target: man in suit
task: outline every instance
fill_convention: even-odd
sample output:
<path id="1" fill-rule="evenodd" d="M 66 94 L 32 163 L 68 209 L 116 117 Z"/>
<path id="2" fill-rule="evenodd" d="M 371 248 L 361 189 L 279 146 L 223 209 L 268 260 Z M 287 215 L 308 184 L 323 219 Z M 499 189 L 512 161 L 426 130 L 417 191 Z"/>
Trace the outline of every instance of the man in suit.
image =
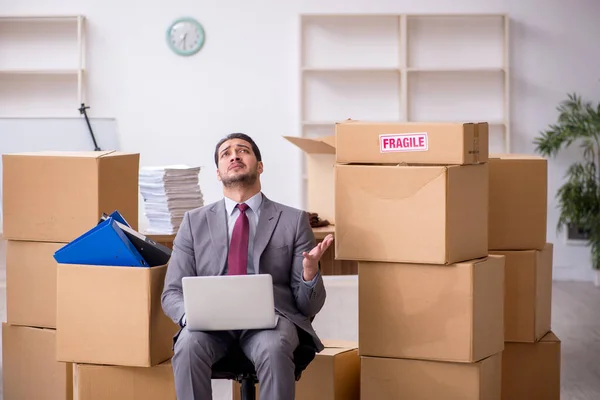
<path id="1" fill-rule="evenodd" d="M 259 148 L 249 136 L 237 133 L 226 137 L 217 144 L 214 155 L 218 179 L 223 185 L 224 199 L 186 213 L 175 239 L 172 255 L 168 266 L 162 298 L 163 311 L 182 328 L 174 339 L 174 356 L 172 360 L 177 398 L 181 400 L 212 399 L 211 381 L 212 365 L 224 356 L 232 344 L 239 343 L 246 356 L 254 363 L 260 383 L 260 398 L 266 400 L 293 400 L 295 393 L 295 371 L 293 352 L 299 344 L 301 333 L 309 337 L 318 353 L 324 347 L 311 325 L 311 320 L 321 309 L 325 301 L 326 294 L 319 268 L 319 260 L 334 238 L 330 235 L 317 245 L 306 212 L 271 201 L 261 191 L 260 175 L 263 171 L 263 164 Z M 184 276 L 267 273 L 272 275 L 277 323 L 275 329 L 259 330 L 204 332 L 187 330 L 181 282 Z M 239 307 L 250 307 L 249 303 Z"/>

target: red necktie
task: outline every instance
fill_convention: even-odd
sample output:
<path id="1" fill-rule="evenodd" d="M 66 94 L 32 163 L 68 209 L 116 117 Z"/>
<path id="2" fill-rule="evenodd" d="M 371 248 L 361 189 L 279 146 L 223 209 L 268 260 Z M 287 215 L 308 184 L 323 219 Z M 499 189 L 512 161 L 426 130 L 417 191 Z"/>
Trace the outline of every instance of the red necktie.
<path id="1" fill-rule="evenodd" d="M 247 274 L 248 247 L 249 235 L 249 222 L 245 212 L 249 208 L 246 203 L 236 205 L 240 211 L 240 213 L 235 223 L 231 239 L 228 256 L 228 275 L 243 275 Z"/>

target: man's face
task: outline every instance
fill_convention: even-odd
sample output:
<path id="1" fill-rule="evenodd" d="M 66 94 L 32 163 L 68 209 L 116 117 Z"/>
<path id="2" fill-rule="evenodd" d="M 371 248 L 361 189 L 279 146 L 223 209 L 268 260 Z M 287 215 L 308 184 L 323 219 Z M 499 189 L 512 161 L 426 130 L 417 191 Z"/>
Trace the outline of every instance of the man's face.
<path id="1" fill-rule="evenodd" d="M 262 162 L 258 162 L 250 144 L 244 140 L 240 139 L 232 139 L 223 143 L 218 150 L 218 161 L 217 178 L 227 187 L 231 187 L 236 185 L 247 186 L 253 185 L 263 170 Z"/>

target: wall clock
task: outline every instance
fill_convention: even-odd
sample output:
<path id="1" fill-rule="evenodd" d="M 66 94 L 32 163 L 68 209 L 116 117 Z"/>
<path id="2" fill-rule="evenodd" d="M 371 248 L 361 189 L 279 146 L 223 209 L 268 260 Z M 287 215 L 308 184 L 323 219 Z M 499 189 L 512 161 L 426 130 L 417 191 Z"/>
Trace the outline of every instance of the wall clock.
<path id="1" fill-rule="evenodd" d="M 178 19 L 171 24 L 167 30 L 166 39 L 171 50 L 177 54 L 183 56 L 190 56 L 195 54 L 203 47 L 205 40 L 205 32 L 201 24 L 193 18 L 187 17 Z"/>

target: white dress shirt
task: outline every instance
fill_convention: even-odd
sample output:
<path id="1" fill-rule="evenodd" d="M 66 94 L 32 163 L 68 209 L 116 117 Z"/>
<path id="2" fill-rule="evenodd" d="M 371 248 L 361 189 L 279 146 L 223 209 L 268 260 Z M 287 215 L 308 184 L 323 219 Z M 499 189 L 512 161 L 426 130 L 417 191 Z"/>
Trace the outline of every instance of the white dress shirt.
<path id="1" fill-rule="evenodd" d="M 255 267 L 253 264 L 253 253 L 254 241 L 262 204 L 262 193 L 260 192 L 248 199 L 245 203 L 248 207 L 245 213 L 249 221 L 249 233 L 248 254 L 247 273 L 252 274 L 256 273 Z M 235 223 L 242 212 L 236 207 L 238 203 L 226 197 L 225 198 L 225 205 L 227 214 L 228 234 L 228 239 L 230 243 Z"/>

